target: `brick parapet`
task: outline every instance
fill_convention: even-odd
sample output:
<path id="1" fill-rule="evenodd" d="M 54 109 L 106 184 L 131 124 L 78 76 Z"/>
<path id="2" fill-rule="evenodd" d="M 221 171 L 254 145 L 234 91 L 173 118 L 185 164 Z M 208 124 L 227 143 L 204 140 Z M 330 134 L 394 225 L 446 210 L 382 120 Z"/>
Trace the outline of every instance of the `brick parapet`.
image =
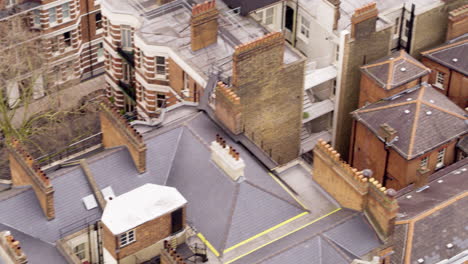
<path id="1" fill-rule="evenodd" d="M 259 49 L 274 45 L 284 45 L 284 35 L 280 32 L 272 32 L 270 33 L 265 35 L 261 37 L 246 43 L 244 43 L 235 47 L 234 56 L 240 56 L 246 53 L 251 52 L 255 52 Z"/>
<path id="2" fill-rule="evenodd" d="M 355 9 L 355 11 L 352 16 L 351 21 L 353 23 L 358 23 L 362 21 L 366 20 L 370 18 L 375 17 L 378 15 L 378 11 L 377 6 L 375 2 L 371 2 L 371 3 L 365 5 L 359 8 Z"/>
<path id="3" fill-rule="evenodd" d="M 101 103 L 101 127 L 103 135 L 103 143 L 105 147 L 112 147 L 122 145 L 127 146 L 128 149 L 136 166 L 138 171 L 142 173 L 146 171 L 146 149 L 147 149 L 142 136 L 134 127 L 130 125 L 124 117 L 120 115 L 117 109 L 105 98 Z"/>
<path id="4" fill-rule="evenodd" d="M 214 0 L 209 0 L 211 1 L 206 1 L 202 3 L 196 5 L 192 7 L 192 15 L 193 17 L 197 17 L 203 15 L 205 15 L 211 12 L 216 11 L 216 1 Z"/>
<path id="5" fill-rule="evenodd" d="M 163 249 L 161 252 L 161 264 L 186 264 L 186 263 L 182 257 L 178 254 L 174 248 L 172 248 L 169 241 L 165 240 L 163 243 Z"/>
<path id="6" fill-rule="evenodd" d="M 23 251 L 20 245 L 20 242 L 16 240 L 13 236 L 9 231 L 2 231 L 4 232 L 0 232 L 0 248 L 1 248 L 5 251 L 12 262 L 12 263 L 17 264 L 24 264 L 28 262 L 26 254 Z"/>
<path id="7" fill-rule="evenodd" d="M 454 20 L 460 20 L 468 17 L 468 4 L 467 4 L 449 12 L 449 19 Z"/>
<path id="8" fill-rule="evenodd" d="M 216 94 L 215 111 L 215 115 L 232 133 L 236 134 L 240 134 L 242 132 L 241 117 L 242 119 L 241 102 L 239 96 L 231 89 L 221 82 L 219 82 L 216 89 L 215 96 Z"/>
<path id="9" fill-rule="evenodd" d="M 49 178 L 44 171 L 41 170 L 39 166 L 28 152 L 22 147 L 20 142 L 16 139 L 12 138 L 7 140 L 8 144 L 7 145 L 9 153 L 10 167 L 13 186 L 20 186 L 31 185 L 38 199 L 45 216 L 50 220 L 55 217 L 54 202 L 54 189 Z"/>

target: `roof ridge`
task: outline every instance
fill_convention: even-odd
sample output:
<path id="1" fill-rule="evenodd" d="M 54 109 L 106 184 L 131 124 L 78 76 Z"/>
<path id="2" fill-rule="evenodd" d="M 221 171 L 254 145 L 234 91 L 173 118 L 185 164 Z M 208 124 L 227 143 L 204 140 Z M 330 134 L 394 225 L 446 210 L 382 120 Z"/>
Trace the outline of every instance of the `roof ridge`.
<path id="1" fill-rule="evenodd" d="M 429 55 L 430 53 L 437 52 L 444 49 L 453 47 L 458 45 L 462 45 L 468 43 L 468 39 L 463 40 L 452 43 L 442 44 L 443 45 L 426 51 L 420 53 L 423 55 Z"/>
<path id="2" fill-rule="evenodd" d="M 409 104 L 414 103 L 417 101 L 415 100 L 410 100 L 412 101 L 407 101 L 399 103 L 391 104 L 379 107 L 377 107 L 369 109 L 359 109 L 355 110 L 355 113 L 365 113 L 380 110 L 386 109 L 394 107 L 396 107 Z"/>
<path id="3" fill-rule="evenodd" d="M 400 57 L 398 57 L 394 59 L 389 61 L 389 67 L 387 79 L 386 85 L 385 85 L 388 90 L 391 88 L 391 84 L 390 84 L 393 79 L 394 65 L 395 64 L 394 62 L 401 58 L 401 51 L 399 56 Z"/>
<path id="4" fill-rule="evenodd" d="M 414 142 L 417 128 L 417 122 L 419 118 L 420 109 L 422 98 L 425 92 L 426 86 L 422 86 L 419 92 L 420 92 L 416 100 L 416 106 L 415 113 L 412 125 L 412 129 L 411 133 L 409 146 L 408 149 L 408 160 L 412 155 Z"/>
<path id="5" fill-rule="evenodd" d="M 438 106 L 432 103 L 427 102 L 425 101 L 420 102 L 425 105 L 433 108 L 446 113 L 459 118 L 462 119 L 466 120 L 467 118 L 461 115 L 448 110 Z"/>
<path id="6" fill-rule="evenodd" d="M 179 133 L 176 144 L 176 148 L 170 162 L 170 167 L 167 173 L 167 175 L 165 175 L 165 177 L 163 185 L 166 186 L 167 186 L 167 182 L 169 178 L 173 169 L 174 163 L 175 158 L 178 152 L 180 144 L 179 143 L 182 137 L 182 135 L 184 131 L 184 125 L 182 125 L 181 128 L 182 128 L 180 132 Z"/>
<path id="7" fill-rule="evenodd" d="M 247 179 L 246 178 L 245 182 L 253 187 L 273 196 L 295 207 L 301 210 L 304 210 L 305 208 L 297 204 L 295 204 L 285 199 L 274 193 L 269 191 L 269 190 L 264 189 L 264 188 L 257 185 L 251 182 Z M 308 210 L 306 208 L 306 211 L 310 211 Z"/>
<path id="8" fill-rule="evenodd" d="M 223 241 L 222 241 L 220 250 L 221 254 L 223 254 L 225 249 L 230 232 L 232 224 L 232 221 L 237 204 L 238 199 L 240 190 L 240 185 L 238 182 L 235 187 L 234 195 L 233 200 L 231 206 L 230 213 L 228 219 L 228 221 L 226 227 Z"/>

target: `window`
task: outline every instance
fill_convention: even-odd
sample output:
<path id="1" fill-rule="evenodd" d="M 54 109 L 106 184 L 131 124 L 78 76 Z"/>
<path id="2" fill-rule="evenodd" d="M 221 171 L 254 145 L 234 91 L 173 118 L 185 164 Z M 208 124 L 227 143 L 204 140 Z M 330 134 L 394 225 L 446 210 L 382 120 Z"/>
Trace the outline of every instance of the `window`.
<path id="1" fill-rule="evenodd" d="M 123 72 L 123 81 L 127 83 L 130 83 L 132 76 L 131 68 L 129 64 L 124 62 L 122 66 Z"/>
<path id="2" fill-rule="evenodd" d="M 437 156 L 437 161 L 436 168 L 440 168 L 444 166 L 444 160 L 445 156 L 446 148 L 442 148 L 444 149 L 439 150 Z"/>
<path id="3" fill-rule="evenodd" d="M 66 3 L 62 5 L 62 15 L 64 19 L 69 18 L 70 16 L 69 3 Z"/>
<path id="4" fill-rule="evenodd" d="M 52 8 L 51 8 L 48 10 L 49 14 L 49 22 L 51 23 L 55 23 L 56 21 L 56 8 L 54 7 Z"/>
<path id="5" fill-rule="evenodd" d="M 445 74 L 442 72 L 438 71 L 436 75 L 436 81 L 434 85 L 439 88 L 442 89 L 444 89 L 444 84 Z"/>
<path id="6" fill-rule="evenodd" d="M 96 30 L 103 28 L 102 27 L 102 17 L 101 13 L 97 13 L 95 14 Z"/>
<path id="7" fill-rule="evenodd" d="M 39 27 L 40 25 L 40 11 L 36 9 L 36 10 L 33 11 L 33 26 L 35 27 Z"/>
<path id="8" fill-rule="evenodd" d="M 409 37 L 410 31 L 410 22 L 409 20 L 405 20 L 405 36 L 408 37 Z"/>
<path id="9" fill-rule="evenodd" d="M 268 25 L 273 24 L 274 18 L 274 7 L 269 7 L 271 8 L 266 9 L 265 13 L 264 22 L 267 26 Z"/>
<path id="10" fill-rule="evenodd" d="M 180 208 L 175 211 L 171 213 L 171 218 L 172 234 L 176 233 L 182 230 L 183 228 L 183 208 Z"/>
<path id="11" fill-rule="evenodd" d="M 166 73 L 166 66 L 165 57 L 161 56 L 156 56 L 156 74 L 160 76 L 161 77 L 165 77 Z"/>
<path id="12" fill-rule="evenodd" d="M 339 59 L 339 52 L 340 48 L 338 44 L 336 47 L 335 55 L 335 59 L 338 63 Z"/>
<path id="13" fill-rule="evenodd" d="M 427 169 L 428 163 L 428 157 L 424 157 L 421 161 L 420 166 L 421 169 Z"/>
<path id="14" fill-rule="evenodd" d="M 131 230 L 127 232 L 120 235 L 120 247 L 123 247 L 135 241 L 136 241 L 135 235 L 135 231 L 133 230 Z"/>
<path id="15" fill-rule="evenodd" d="M 285 28 L 291 31 L 293 30 L 294 16 L 294 9 L 289 6 L 286 6 L 285 23 Z"/>
<path id="16" fill-rule="evenodd" d="M 184 73 L 184 84 L 183 88 L 182 93 L 184 97 L 189 97 L 190 93 L 189 86 L 189 76 L 185 71 Z"/>
<path id="17" fill-rule="evenodd" d="M 97 57 L 99 62 L 103 61 L 104 59 L 104 51 L 103 44 L 102 42 L 98 44 Z"/>
<path id="18" fill-rule="evenodd" d="M 309 35 L 310 21 L 308 20 L 303 16 L 301 16 L 301 24 L 300 31 L 301 35 L 307 38 L 309 37 Z"/>
<path id="19" fill-rule="evenodd" d="M 86 250 L 85 252 L 86 247 L 86 243 L 82 243 L 75 247 L 74 247 L 73 251 L 76 256 L 82 261 L 86 259 Z"/>
<path id="20" fill-rule="evenodd" d="M 166 98 L 165 94 L 157 94 L 157 104 L 158 108 L 160 108 L 164 106 L 164 101 L 165 103 Z"/>
<path id="21" fill-rule="evenodd" d="M 122 45 L 121 43 L 122 48 L 132 48 L 132 45 L 131 32 L 130 28 L 125 26 L 122 26 L 121 33 L 122 41 Z"/>
<path id="22" fill-rule="evenodd" d="M 59 52 L 59 40 L 57 36 L 55 37 L 54 37 L 50 39 L 51 49 L 53 53 L 55 53 Z"/>
<path id="23" fill-rule="evenodd" d="M 66 49 L 68 47 L 71 47 L 71 33 L 69 32 L 65 32 L 64 34 L 63 32 L 63 37 Z"/>
<path id="24" fill-rule="evenodd" d="M 400 17 L 397 17 L 395 20 L 394 34 L 398 34 L 399 32 L 399 25 Z"/>

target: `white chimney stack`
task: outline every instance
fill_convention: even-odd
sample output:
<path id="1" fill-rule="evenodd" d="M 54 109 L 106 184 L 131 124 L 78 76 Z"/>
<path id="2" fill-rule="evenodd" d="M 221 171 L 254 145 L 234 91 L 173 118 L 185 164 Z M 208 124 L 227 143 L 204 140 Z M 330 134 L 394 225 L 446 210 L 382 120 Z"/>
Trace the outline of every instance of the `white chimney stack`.
<path id="1" fill-rule="evenodd" d="M 238 152 L 232 147 L 227 145 L 225 140 L 220 136 L 216 134 L 216 140 L 212 142 L 210 147 L 212 152 L 211 157 L 218 167 L 219 167 L 229 176 L 235 181 L 239 180 L 240 176 L 244 176 L 245 163 L 240 157 Z"/>

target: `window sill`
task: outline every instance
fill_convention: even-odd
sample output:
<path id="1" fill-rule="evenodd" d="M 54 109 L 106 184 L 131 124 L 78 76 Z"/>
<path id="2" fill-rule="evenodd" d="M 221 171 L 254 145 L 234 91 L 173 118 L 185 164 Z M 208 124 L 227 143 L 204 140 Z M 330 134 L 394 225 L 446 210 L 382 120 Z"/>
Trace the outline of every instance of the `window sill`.
<path id="1" fill-rule="evenodd" d="M 438 83 L 434 83 L 433 86 L 441 90 L 445 90 L 443 86 L 444 85 L 442 85 Z"/>

